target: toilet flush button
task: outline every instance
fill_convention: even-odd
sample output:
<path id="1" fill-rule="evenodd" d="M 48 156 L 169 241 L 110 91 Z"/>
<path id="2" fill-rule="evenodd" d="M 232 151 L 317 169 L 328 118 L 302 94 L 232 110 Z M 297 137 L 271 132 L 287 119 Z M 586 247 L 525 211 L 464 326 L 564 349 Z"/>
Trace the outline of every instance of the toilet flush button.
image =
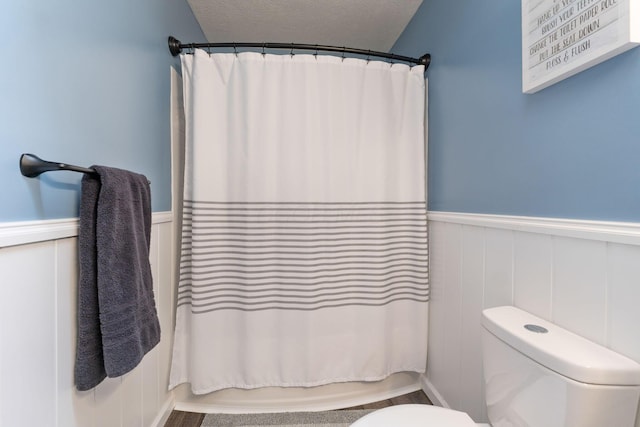
<path id="1" fill-rule="evenodd" d="M 548 330 L 545 328 L 539 325 L 531 324 L 526 324 L 525 323 L 524 328 L 532 332 L 539 333 L 548 333 Z"/>

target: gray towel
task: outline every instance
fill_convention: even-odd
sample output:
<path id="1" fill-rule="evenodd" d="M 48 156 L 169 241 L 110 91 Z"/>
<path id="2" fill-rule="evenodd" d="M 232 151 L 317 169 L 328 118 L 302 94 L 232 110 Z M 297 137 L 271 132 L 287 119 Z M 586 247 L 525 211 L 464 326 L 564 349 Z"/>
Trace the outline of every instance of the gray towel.
<path id="1" fill-rule="evenodd" d="M 78 306 L 78 333 L 75 368 L 75 383 L 78 390 L 88 390 L 96 386 L 106 377 L 118 377 L 130 371 L 138 365 L 144 355 L 160 341 L 160 328 L 155 305 L 149 256 L 151 225 L 150 187 L 145 176 L 128 171 L 100 166 L 92 166 L 98 176 L 86 174 L 83 179 L 80 210 Z"/>

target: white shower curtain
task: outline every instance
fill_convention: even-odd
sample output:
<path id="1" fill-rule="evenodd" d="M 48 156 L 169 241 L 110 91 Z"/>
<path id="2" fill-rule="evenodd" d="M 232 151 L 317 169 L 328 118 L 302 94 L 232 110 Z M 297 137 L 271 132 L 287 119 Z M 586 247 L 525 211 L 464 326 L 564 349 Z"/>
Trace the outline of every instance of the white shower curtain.
<path id="1" fill-rule="evenodd" d="M 181 267 L 170 388 L 188 381 L 195 395 L 226 388 L 253 388 L 269 386 L 315 386 L 334 382 L 379 380 L 399 371 L 424 372 L 426 361 L 428 278 L 424 134 L 424 67 L 315 55 L 211 54 L 197 49 L 193 55 L 182 55 L 186 124 L 186 146 Z"/>

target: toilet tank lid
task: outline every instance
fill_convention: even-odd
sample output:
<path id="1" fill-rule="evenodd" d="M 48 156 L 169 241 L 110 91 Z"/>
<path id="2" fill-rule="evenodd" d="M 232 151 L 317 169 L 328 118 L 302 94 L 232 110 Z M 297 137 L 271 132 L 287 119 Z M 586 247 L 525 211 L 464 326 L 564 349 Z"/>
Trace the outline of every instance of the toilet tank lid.
<path id="1" fill-rule="evenodd" d="M 640 385 L 640 364 L 609 349 L 515 307 L 505 306 L 483 310 L 482 323 L 483 327 L 499 339 L 540 364 L 564 376 L 584 383 L 604 385 Z M 525 325 L 540 326 L 549 332 L 543 333 L 528 330 Z"/>

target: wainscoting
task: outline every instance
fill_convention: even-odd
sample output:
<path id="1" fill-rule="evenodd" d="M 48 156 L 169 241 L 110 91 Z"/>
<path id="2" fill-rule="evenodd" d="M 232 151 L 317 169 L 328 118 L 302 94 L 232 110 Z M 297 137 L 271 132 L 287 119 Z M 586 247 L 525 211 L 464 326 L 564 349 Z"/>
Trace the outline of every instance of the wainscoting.
<path id="1" fill-rule="evenodd" d="M 432 211 L 429 215 L 431 267 L 430 337 L 427 376 L 422 379 L 424 389 L 434 403 L 468 412 L 477 421 L 485 421 L 480 340 L 480 312 L 485 307 L 512 304 L 640 361 L 640 309 L 640 225 L 632 224 L 439 213 Z M 137 369 L 121 378 L 106 381 L 90 392 L 80 393 L 73 388 L 73 364 L 75 352 L 75 302 L 77 273 L 77 220 L 0 224 L 0 410 L 0 425 L 7 426 L 31 425 L 71 427 L 132 426 L 162 426 L 174 405 L 173 393 L 167 391 L 173 316 L 174 239 L 172 214 L 156 213 L 153 219 L 151 259 L 155 289 L 163 334 L 161 344 L 148 355 Z M 178 390 L 175 400 L 185 407 L 201 403 L 187 398 Z"/>
<path id="2" fill-rule="evenodd" d="M 400 373 L 376 384 L 333 384 L 312 389 L 226 390 L 203 396 L 192 396 L 184 385 L 173 391 L 167 391 L 173 335 L 176 262 L 175 230 L 178 226 L 171 213 L 155 213 L 153 219 L 150 260 L 154 279 L 154 288 L 162 332 L 162 342 L 147 355 L 136 369 L 121 378 L 106 380 L 93 390 L 86 392 L 76 392 L 73 383 L 76 330 L 77 248 L 78 219 L 55 220 L 0 224 L 0 364 L 0 426 L 34 425 L 64 427 L 149 427 L 163 426 L 173 408 L 210 412 L 268 412 L 290 410 L 324 410 L 365 403 L 409 393 L 420 388 L 420 375 Z"/>
<path id="3" fill-rule="evenodd" d="M 640 362 L 640 272 L 640 224 L 568 220 L 431 212 L 429 216 L 430 230 L 430 269 L 431 291 L 428 366 L 423 388 L 434 403 L 469 413 L 476 422 L 486 422 L 483 391 L 480 324 L 481 309 L 503 305 L 514 305 Z"/>
<path id="4" fill-rule="evenodd" d="M 77 392 L 73 385 L 76 330 L 77 244 L 77 219 L 20 223 L 0 224 L 0 426 L 108 427 L 127 426 L 162 426 L 173 406 L 172 394 L 167 391 L 173 329 L 173 303 L 174 297 L 173 274 L 174 244 L 172 215 L 168 213 L 153 214 L 153 222 L 150 259 L 154 278 L 154 288 L 162 331 L 162 342 L 147 355 L 136 369 L 121 378 L 106 380 L 93 390 L 86 392 Z"/>

